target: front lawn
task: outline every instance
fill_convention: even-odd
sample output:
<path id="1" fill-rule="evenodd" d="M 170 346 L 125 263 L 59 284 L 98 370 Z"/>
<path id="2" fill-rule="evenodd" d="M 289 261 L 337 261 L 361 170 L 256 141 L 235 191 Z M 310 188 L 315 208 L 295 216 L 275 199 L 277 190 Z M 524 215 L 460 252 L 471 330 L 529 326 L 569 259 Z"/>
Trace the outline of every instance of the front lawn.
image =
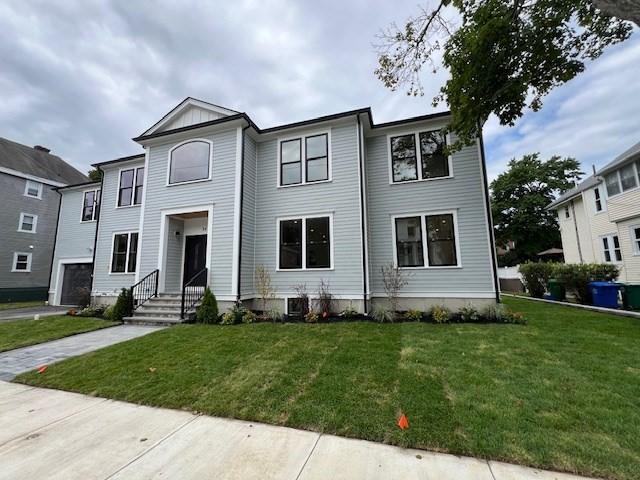
<path id="1" fill-rule="evenodd" d="M 51 316 L 38 320 L 20 320 L 5 322 L 0 322 L 0 352 L 27 346 L 53 340 L 79 333 L 82 333 L 115 325 L 116 323 L 96 318 L 90 318 L 63 316 Z"/>
<path id="2" fill-rule="evenodd" d="M 414 323 L 392 324 L 356 323 L 213 326 L 189 325 L 174 327 L 49 366 L 46 374 L 28 373 L 18 377 L 18 381 L 140 403 L 289 426 L 401 445 L 494 459 L 602 477 L 622 479 L 638 478 L 640 451 L 640 321 L 521 299 L 506 299 L 507 304 L 528 316 L 529 325 L 436 324 Z M 411 428 L 402 432 L 395 423 L 400 410 L 407 414 Z"/>
<path id="3" fill-rule="evenodd" d="M 23 302 L 18 302 L 0 303 L 0 311 L 22 308 L 35 307 L 44 306 L 45 302 L 43 301 L 25 301 Z"/>

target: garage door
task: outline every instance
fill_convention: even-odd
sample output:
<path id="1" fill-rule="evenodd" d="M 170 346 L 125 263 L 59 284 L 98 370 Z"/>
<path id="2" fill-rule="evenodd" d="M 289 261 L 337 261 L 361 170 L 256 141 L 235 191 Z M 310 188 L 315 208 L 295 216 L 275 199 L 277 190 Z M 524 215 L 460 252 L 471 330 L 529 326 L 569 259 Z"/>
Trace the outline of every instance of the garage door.
<path id="1" fill-rule="evenodd" d="M 90 288 L 91 281 L 92 263 L 80 263 L 78 264 L 64 264 L 64 270 L 61 300 L 61 304 L 66 305 L 78 305 L 85 292 Z"/>

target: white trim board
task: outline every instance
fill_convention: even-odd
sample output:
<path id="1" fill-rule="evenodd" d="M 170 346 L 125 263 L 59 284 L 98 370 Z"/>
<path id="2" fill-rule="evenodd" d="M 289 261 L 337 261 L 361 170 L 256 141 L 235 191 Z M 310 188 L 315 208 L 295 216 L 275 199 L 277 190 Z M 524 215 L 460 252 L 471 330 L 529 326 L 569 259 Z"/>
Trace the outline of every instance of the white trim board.
<path id="1" fill-rule="evenodd" d="M 5 167 L 0 167 L 0 173 L 3 173 L 44 184 L 56 187 L 63 187 L 67 185 L 67 184 L 51 180 L 33 175 L 28 174 L 15 170 Z"/>
<path id="2" fill-rule="evenodd" d="M 231 289 L 232 295 L 238 295 L 239 261 L 241 248 L 240 244 L 241 240 L 240 236 L 241 222 L 241 190 L 242 186 L 243 138 L 243 127 L 237 127 L 235 172 L 234 193 L 233 229 L 232 236 L 233 240 L 232 247 L 232 261 L 231 284 Z"/>
<path id="3" fill-rule="evenodd" d="M 60 305 L 62 290 L 63 269 L 62 266 L 67 264 L 86 263 L 93 263 L 93 257 L 78 257 L 76 258 L 63 258 L 58 260 L 57 265 L 56 279 L 55 288 L 53 289 L 54 295 L 54 300 L 53 304 L 57 306 Z"/>

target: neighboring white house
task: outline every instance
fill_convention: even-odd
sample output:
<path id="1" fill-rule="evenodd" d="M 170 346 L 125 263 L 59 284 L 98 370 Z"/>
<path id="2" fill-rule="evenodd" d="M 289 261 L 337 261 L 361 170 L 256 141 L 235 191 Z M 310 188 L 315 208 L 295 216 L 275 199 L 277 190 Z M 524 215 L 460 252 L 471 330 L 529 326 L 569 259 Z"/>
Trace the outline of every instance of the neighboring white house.
<path id="1" fill-rule="evenodd" d="M 361 312 L 386 296 L 380 267 L 393 262 L 406 272 L 409 284 L 401 291 L 403 308 L 427 308 L 435 302 L 457 308 L 471 301 L 479 306 L 497 301 L 497 279 L 489 211 L 487 181 L 481 140 L 448 156 L 442 148 L 453 139 L 440 133 L 451 115 L 445 112 L 375 125 L 369 107 L 265 129 L 260 128 L 245 114 L 188 97 L 135 140 L 144 150 L 141 154 L 95 164 L 103 173 L 102 184 L 81 185 L 60 190 L 63 197 L 49 301 L 59 305 L 81 284 L 65 284 L 66 269 L 92 269 L 91 295 L 98 301 L 113 302 L 120 289 L 145 281 L 144 288 L 163 292 L 166 305 L 181 296 L 187 282 L 210 286 L 224 309 L 237 300 L 257 308 L 258 287 L 254 272 L 259 264 L 269 269 L 279 310 L 288 312 L 297 285 L 304 284 L 313 297 L 321 280 L 328 283 L 339 309 L 351 303 Z"/>
<path id="2" fill-rule="evenodd" d="M 632 283 L 640 283 L 640 141 L 572 190 L 567 191 L 547 208 L 557 210 L 561 232 L 565 261 L 569 263 L 613 263 L 619 266 L 621 270 L 620 280 Z"/>

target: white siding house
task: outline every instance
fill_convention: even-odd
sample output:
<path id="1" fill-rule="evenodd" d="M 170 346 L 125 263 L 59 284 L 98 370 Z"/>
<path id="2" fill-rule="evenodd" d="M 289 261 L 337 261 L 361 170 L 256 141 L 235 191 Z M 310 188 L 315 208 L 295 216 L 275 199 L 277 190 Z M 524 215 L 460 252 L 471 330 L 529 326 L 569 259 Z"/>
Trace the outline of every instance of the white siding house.
<path id="1" fill-rule="evenodd" d="M 446 157 L 441 148 L 453 140 L 440 134 L 450 115 L 446 112 L 384 124 L 374 124 L 369 107 L 266 129 L 258 128 L 248 115 L 188 97 L 146 132 L 134 139 L 143 149 L 141 154 L 96 164 L 103 174 L 93 265 L 92 296 L 100 302 L 113 302 L 119 291 L 151 277 L 166 300 L 181 295 L 184 285 L 195 279 L 210 287 L 224 308 L 239 300 L 257 308 L 256 266 L 265 266 L 270 273 L 277 307 L 285 313 L 296 286 L 305 285 L 313 298 L 321 281 L 327 282 L 339 309 L 350 303 L 360 311 L 368 311 L 373 303 L 385 300 L 381 266 L 394 263 L 406 272 L 409 284 L 402 292 L 403 308 L 426 308 L 436 303 L 458 307 L 471 301 L 479 306 L 496 302 L 498 295 L 485 170 L 481 140 Z M 66 203 L 81 201 L 75 190 L 62 191 Z M 52 278 L 51 291 L 60 291 L 62 279 Z M 60 242 L 58 256 L 65 256 L 67 246 Z M 52 295 L 51 302 L 60 303 L 60 298 Z"/>
<path id="2" fill-rule="evenodd" d="M 560 227 L 565 261 L 569 263 L 614 263 L 620 267 L 620 280 L 632 283 L 640 283 L 640 141 L 569 192 L 565 192 L 547 208 L 556 210 Z"/>

